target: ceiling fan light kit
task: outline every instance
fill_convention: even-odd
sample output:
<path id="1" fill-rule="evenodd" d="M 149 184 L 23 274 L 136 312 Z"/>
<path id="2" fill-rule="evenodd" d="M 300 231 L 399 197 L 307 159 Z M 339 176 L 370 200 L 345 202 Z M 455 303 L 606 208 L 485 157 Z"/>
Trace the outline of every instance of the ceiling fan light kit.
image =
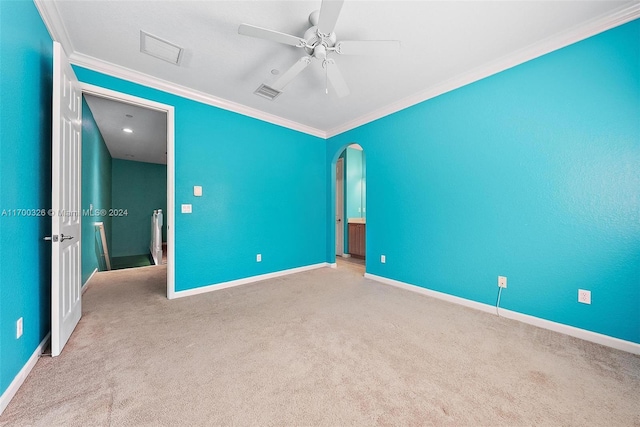
<path id="1" fill-rule="evenodd" d="M 306 55 L 301 58 L 269 86 L 263 84 L 253 93 L 271 100 L 275 99 L 294 78 L 310 65 L 313 59 L 320 61 L 325 73 L 327 82 L 330 83 L 338 97 L 348 96 L 350 92 L 347 84 L 334 59 L 328 56 L 334 53 L 340 55 L 371 55 L 390 54 L 398 52 L 400 48 L 400 42 L 387 40 L 383 41 L 372 40 L 366 41 L 338 41 L 334 29 L 344 2 L 343 0 L 323 0 L 320 10 L 312 12 L 309 16 L 310 28 L 306 30 L 302 38 L 284 33 L 247 24 L 241 24 L 238 29 L 239 34 L 263 39 L 304 49 Z M 328 94 L 328 88 L 325 84 L 325 89 Z"/>

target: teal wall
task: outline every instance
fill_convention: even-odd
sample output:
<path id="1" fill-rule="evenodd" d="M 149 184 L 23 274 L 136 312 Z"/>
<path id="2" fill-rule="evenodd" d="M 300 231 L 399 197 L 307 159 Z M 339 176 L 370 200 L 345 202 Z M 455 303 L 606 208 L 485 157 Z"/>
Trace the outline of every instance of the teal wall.
<path id="1" fill-rule="evenodd" d="M 365 180 L 364 171 L 364 158 L 363 151 L 348 147 L 345 151 L 345 194 L 346 218 L 366 218 L 366 209 L 362 202 L 363 202 L 362 194 L 365 187 L 364 180 Z"/>
<path id="2" fill-rule="evenodd" d="M 151 235 L 150 222 L 153 211 L 160 208 L 165 214 L 167 210 L 167 166 L 162 164 L 145 163 L 118 159 L 112 159 L 112 201 L 114 209 L 126 209 L 127 216 L 113 216 L 112 221 L 112 256 L 117 257 L 133 255 L 149 254 L 149 248 Z M 166 242 L 166 221 L 163 223 L 163 238 Z"/>
<path id="3" fill-rule="evenodd" d="M 49 209 L 51 204 L 50 164 L 51 120 L 52 41 L 32 1 L 0 1 L 0 209 Z M 50 329 L 50 243 L 43 241 L 43 236 L 50 235 L 51 223 L 49 216 L 31 217 L 0 216 L 0 395 L 4 392 Z M 15 336 L 17 319 L 23 316 L 24 334 L 18 341 Z"/>
<path id="4" fill-rule="evenodd" d="M 112 229 L 110 216 L 100 214 L 101 209 L 108 210 L 111 206 L 111 156 L 101 134 L 91 111 L 83 97 L 82 153 L 82 210 L 91 212 L 91 216 L 83 216 L 82 221 L 82 281 L 84 285 L 95 269 L 105 270 L 104 260 L 101 255 L 102 251 L 100 238 L 94 224 L 103 221 L 109 249 L 111 245 L 111 233 Z M 92 204 L 93 210 L 89 211 Z"/>
<path id="5" fill-rule="evenodd" d="M 611 30 L 329 139 L 327 146 L 328 170 L 332 168 L 339 152 L 349 143 L 360 143 L 366 153 L 368 193 L 367 202 L 367 272 L 491 305 L 496 305 L 498 275 L 508 275 L 508 287 L 502 294 L 501 307 L 638 343 L 640 335 L 640 21 L 635 21 Z M 577 303 L 578 288 L 592 290 L 592 305 Z M 332 242 L 330 238 L 326 249 L 332 261 Z M 326 221 L 330 237 L 334 222 Z M 380 264 L 380 254 L 386 254 L 386 264 Z"/>
<path id="6" fill-rule="evenodd" d="M 175 200 L 176 204 L 175 243 L 176 291 L 184 290 L 326 261 L 327 175 L 325 164 L 325 140 L 129 82 L 77 67 L 76 72 L 80 81 L 175 106 Z M 180 206 L 183 202 L 193 204 L 193 214 L 180 214 Z M 193 197 L 193 185 L 203 185 L 203 197 Z M 262 253 L 263 262 L 257 263 L 255 259 L 257 253 Z"/>

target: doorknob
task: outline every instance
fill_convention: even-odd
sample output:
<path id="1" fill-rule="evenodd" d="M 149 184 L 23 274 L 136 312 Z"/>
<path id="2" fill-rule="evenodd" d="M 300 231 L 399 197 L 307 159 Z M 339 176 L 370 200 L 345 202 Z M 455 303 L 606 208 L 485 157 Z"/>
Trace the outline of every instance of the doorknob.
<path id="1" fill-rule="evenodd" d="M 56 242 L 60 241 L 61 242 L 65 240 L 69 240 L 74 238 L 74 236 L 66 236 L 63 234 L 61 234 L 59 239 L 58 235 L 48 236 L 44 237 L 43 240 L 48 241 Z"/>

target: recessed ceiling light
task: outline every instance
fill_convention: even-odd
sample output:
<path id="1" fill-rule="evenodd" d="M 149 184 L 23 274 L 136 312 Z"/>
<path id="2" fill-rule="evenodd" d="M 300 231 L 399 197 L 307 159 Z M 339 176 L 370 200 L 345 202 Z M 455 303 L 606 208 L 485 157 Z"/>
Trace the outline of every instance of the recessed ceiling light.
<path id="1" fill-rule="evenodd" d="M 280 74 L 279 73 L 279 70 L 277 69 L 272 69 L 271 72 L 271 74 L 276 75 Z"/>
<path id="2" fill-rule="evenodd" d="M 133 133 L 133 130 L 129 128 L 123 128 L 123 130 L 122 128 L 123 132 L 128 133 Z"/>
<path id="3" fill-rule="evenodd" d="M 130 114 L 126 114 L 126 117 L 131 118 L 134 116 Z"/>

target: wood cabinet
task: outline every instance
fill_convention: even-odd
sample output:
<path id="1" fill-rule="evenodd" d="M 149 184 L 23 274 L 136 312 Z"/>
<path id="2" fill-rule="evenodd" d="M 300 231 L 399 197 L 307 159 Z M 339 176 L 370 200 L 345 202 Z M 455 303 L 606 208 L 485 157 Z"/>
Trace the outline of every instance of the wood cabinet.
<path id="1" fill-rule="evenodd" d="M 365 252 L 366 244 L 365 238 L 366 224 L 354 223 L 348 223 L 348 245 L 349 253 L 352 257 L 365 259 Z"/>

